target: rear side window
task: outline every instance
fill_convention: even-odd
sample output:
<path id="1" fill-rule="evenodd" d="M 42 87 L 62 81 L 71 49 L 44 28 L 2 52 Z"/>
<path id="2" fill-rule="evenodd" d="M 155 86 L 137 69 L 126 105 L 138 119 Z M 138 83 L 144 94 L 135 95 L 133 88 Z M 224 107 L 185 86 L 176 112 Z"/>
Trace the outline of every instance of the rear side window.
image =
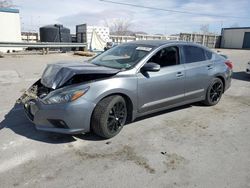
<path id="1" fill-rule="evenodd" d="M 205 51 L 201 48 L 193 46 L 183 46 L 184 53 L 185 57 L 185 62 L 187 63 L 191 63 L 196 62 L 203 61 L 207 60 L 205 53 Z"/>
<path id="2" fill-rule="evenodd" d="M 208 60 L 212 59 L 212 52 L 205 50 L 205 53 Z"/>

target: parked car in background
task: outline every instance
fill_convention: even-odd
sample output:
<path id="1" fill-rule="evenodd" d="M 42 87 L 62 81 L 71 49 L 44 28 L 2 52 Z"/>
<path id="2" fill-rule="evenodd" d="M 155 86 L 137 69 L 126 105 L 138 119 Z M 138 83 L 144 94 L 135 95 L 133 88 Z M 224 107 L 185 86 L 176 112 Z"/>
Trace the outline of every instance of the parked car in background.
<path id="1" fill-rule="evenodd" d="M 215 105 L 219 102 L 224 92 L 230 87 L 232 72 L 232 62 L 205 47 L 192 43 L 154 40 L 156 41 L 136 41 L 122 44 L 110 49 L 94 58 L 88 63 L 61 63 L 48 65 L 43 74 L 41 79 L 36 82 L 20 99 L 23 103 L 27 114 L 30 120 L 36 124 L 36 128 L 40 130 L 71 134 L 85 133 L 91 131 L 105 138 L 110 138 L 118 134 L 126 123 L 131 122 L 141 116 L 190 103 L 201 101 L 206 105 L 210 106 Z"/>

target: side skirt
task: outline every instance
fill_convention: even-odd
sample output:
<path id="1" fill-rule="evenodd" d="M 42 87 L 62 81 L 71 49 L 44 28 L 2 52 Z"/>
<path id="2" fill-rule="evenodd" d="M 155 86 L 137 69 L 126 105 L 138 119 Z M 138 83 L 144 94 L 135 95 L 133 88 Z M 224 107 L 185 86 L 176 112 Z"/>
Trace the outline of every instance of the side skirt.
<path id="1" fill-rule="evenodd" d="M 193 99 L 191 100 L 187 100 L 180 103 L 175 104 L 166 106 L 161 108 L 155 109 L 150 111 L 142 112 L 144 113 L 139 113 L 135 114 L 134 118 L 133 116 L 133 120 L 134 120 L 139 117 L 154 113 L 166 110 L 177 107 L 182 106 L 188 104 L 194 103 L 197 102 L 202 101 L 206 98 L 202 97 L 200 98 Z"/>

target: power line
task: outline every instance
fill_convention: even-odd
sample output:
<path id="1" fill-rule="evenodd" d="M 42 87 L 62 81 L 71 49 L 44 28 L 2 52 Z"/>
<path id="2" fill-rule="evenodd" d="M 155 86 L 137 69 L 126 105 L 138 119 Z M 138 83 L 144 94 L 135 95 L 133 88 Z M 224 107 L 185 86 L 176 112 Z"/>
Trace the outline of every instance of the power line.
<path id="1" fill-rule="evenodd" d="M 212 14 L 198 13 L 186 11 L 181 11 L 170 9 L 166 9 L 154 7 L 140 5 L 128 3 L 118 2 L 113 1 L 109 0 L 98 0 L 101 1 L 114 4 L 129 6 L 140 8 L 155 10 L 163 11 L 168 12 L 184 14 L 195 15 L 203 16 L 216 17 L 232 18 L 235 19 L 250 19 L 250 18 L 244 17 L 231 16 L 225 15 Z"/>

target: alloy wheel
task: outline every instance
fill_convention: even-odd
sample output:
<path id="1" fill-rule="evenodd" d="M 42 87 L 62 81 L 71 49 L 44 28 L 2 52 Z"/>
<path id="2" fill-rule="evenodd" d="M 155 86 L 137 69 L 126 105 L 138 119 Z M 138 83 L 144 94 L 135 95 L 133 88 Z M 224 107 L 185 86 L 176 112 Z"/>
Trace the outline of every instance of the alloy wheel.
<path id="1" fill-rule="evenodd" d="M 114 133 L 118 131 L 122 128 L 126 121 L 127 117 L 127 111 L 125 103 L 122 102 L 118 102 L 114 104 L 109 113 L 107 121 L 107 127 L 110 132 L 110 133 Z"/>
<path id="2" fill-rule="evenodd" d="M 219 101 L 223 92 L 223 86 L 221 82 L 215 82 L 211 88 L 210 91 L 210 95 L 209 95 L 211 102 L 215 103 Z"/>

